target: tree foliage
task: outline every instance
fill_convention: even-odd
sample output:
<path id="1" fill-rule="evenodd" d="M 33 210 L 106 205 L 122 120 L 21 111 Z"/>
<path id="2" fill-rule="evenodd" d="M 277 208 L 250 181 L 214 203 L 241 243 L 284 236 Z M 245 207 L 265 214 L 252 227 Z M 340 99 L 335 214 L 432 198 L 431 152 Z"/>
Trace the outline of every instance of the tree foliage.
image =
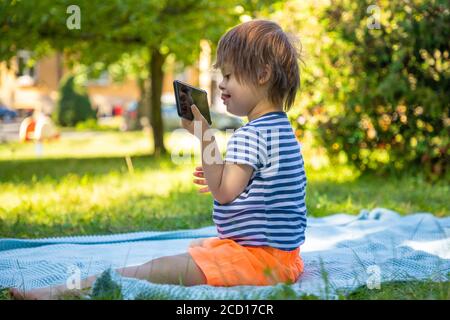
<path id="1" fill-rule="evenodd" d="M 308 11 L 294 22 L 303 37 L 313 36 L 313 42 L 307 42 L 306 63 L 302 80 L 303 88 L 299 99 L 301 107 L 294 124 L 301 130 L 313 129 L 319 142 L 334 156 L 342 156 L 362 170 L 400 169 L 420 165 L 436 176 L 443 175 L 448 168 L 449 150 L 450 61 L 449 57 L 450 45 L 450 2 L 441 0 L 377 1 L 379 17 L 370 8 L 374 1 L 362 0 L 335 0 L 307 7 Z M 379 29 L 372 23 L 379 18 Z"/>
<path id="2" fill-rule="evenodd" d="M 144 101 L 151 112 L 151 122 L 154 135 L 155 152 L 165 153 L 160 105 L 163 66 L 168 55 L 173 54 L 178 61 L 186 65 L 193 64 L 198 56 L 200 48 L 199 43 L 200 39 L 206 39 L 215 44 L 226 29 L 237 23 L 242 12 L 236 10 L 237 0 L 228 1 L 190 0 L 117 0 L 101 1 L 77 0 L 75 4 L 81 9 L 81 28 L 71 30 L 65 25 L 69 15 L 66 10 L 75 3 L 70 0 L 12 1 L 0 0 L 0 29 L 2 36 L 0 43 L 0 60 L 7 61 L 21 49 L 33 51 L 38 58 L 52 50 L 63 52 L 66 60 L 73 64 L 82 64 L 90 66 L 93 72 L 98 72 L 123 59 L 124 55 L 133 56 L 133 62 L 129 70 L 135 73 L 140 80 L 146 75 L 148 98 Z"/>

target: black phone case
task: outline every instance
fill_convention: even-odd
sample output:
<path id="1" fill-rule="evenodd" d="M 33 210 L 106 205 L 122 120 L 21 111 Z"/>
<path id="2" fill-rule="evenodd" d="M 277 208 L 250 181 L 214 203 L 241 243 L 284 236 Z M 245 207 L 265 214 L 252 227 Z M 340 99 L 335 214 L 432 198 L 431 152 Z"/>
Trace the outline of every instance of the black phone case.
<path id="1" fill-rule="evenodd" d="M 174 80 L 173 83 L 176 102 L 177 112 L 179 116 L 179 117 L 184 118 L 191 121 L 195 118 L 194 117 L 190 108 L 186 109 L 187 110 L 182 110 L 181 106 L 181 102 L 179 100 L 179 90 L 180 86 L 178 85 L 183 85 L 192 89 L 205 93 L 205 97 L 208 94 L 205 90 L 198 88 L 192 86 L 179 80 Z M 204 117 L 211 126 L 212 123 L 210 118 L 210 114 L 206 115 L 202 113 Z"/>

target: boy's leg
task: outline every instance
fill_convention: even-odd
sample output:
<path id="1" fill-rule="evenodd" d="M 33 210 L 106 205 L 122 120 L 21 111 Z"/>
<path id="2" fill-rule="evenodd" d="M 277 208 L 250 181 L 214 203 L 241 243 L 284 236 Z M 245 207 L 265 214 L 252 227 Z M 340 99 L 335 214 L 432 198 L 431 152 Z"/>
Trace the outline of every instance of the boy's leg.
<path id="1" fill-rule="evenodd" d="M 150 261 L 139 266 L 127 267 L 116 270 L 123 276 L 147 280 L 153 283 L 168 284 L 176 284 L 188 286 L 206 284 L 206 278 L 201 270 L 194 261 L 189 253 L 185 253 L 176 255 L 161 257 Z"/>
<path id="2" fill-rule="evenodd" d="M 189 253 L 178 254 L 180 255 L 167 256 L 158 258 L 138 266 L 133 266 L 116 269 L 116 271 L 125 277 L 129 277 L 147 280 L 154 283 L 177 284 L 188 286 L 206 284 L 206 279 L 203 273 L 193 260 Z M 10 290 L 11 294 L 16 298 L 23 299 L 57 299 L 59 295 L 70 292 L 76 292 L 76 290 L 68 290 L 66 284 L 49 287 L 41 288 L 25 292 L 15 288 Z M 93 284 L 100 275 L 93 275 L 81 280 L 81 290 L 92 287 Z"/>

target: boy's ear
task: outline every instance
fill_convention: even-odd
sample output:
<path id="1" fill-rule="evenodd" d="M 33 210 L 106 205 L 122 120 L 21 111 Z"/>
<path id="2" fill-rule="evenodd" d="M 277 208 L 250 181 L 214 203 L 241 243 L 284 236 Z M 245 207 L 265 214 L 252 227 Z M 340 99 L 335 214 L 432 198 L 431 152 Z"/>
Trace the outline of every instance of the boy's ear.
<path id="1" fill-rule="evenodd" d="M 267 63 L 262 70 L 260 69 L 258 76 L 258 81 L 260 85 L 263 85 L 269 81 L 271 74 L 272 71 L 270 66 Z"/>

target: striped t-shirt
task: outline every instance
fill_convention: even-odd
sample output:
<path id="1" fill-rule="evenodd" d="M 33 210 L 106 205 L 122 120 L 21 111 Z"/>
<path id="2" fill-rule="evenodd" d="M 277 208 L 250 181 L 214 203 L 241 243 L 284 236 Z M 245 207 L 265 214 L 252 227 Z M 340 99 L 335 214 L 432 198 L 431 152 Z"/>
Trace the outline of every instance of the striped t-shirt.
<path id="1" fill-rule="evenodd" d="M 300 144 L 296 138 L 286 113 L 282 111 L 267 113 L 252 121 L 235 131 L 228 142 L 225 158 L 226 162 L 251 165 L 254 169 L 252 175 L 247 186 L 241 194 L 231 202 L 222 205 L 214 199 L 213 219 L 220 239 L 229 238 L 244 246 L 268 246 L 288 251 L 295 249 L 304 243 L 307 211 L 305 203 L 306 183 L 306 178 Z"/>

